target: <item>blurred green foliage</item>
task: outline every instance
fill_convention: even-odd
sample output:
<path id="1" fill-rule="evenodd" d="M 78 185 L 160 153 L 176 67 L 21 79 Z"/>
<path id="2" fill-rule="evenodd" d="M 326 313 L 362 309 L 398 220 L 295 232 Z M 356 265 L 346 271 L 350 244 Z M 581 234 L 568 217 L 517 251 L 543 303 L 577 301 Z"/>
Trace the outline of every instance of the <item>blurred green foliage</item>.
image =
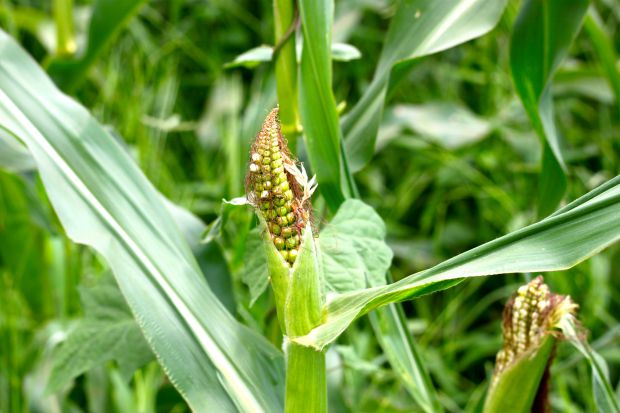
<path id="1" fill-rule="evenodd" d="M 241 280 L 247 235 L 252 224 L 250 213 L 222 208 L 221 199 L 242 196 L 244 170 L 250 141 L 277 99 L 271 62 L 248 68 L 225 69 L 225 64 L 247 50 L 274 42 L 272 1 L 171 1 L 146 1 L 79 75 L 71 94 L 120 137 L 153 184 L 170 199 L 211 223 L 220 215 L 224 222 L 215 236 L 227 260 L 236 300 L 235 316 L 277 343 L 280 338 L 271 295 L 264 295 L 250 307 L 250 292 Z M 538 178 L 541 153 L 538 139 L 517 96 L 510 75 L 509 42 L 520 2 L 510 1 L 497 27 L 484 37 L 415 62 L 415 67 L 395 70 L 399 83 L 390 85 L 373 159 L 354 176 L 362 198 L 386 221 L 388 241 L 394 253 L 393 277 L 399 279 L 533 221 L 536 216 Z M 36 174 L 0 172 L 0 412 L 104 411 L 183 412 L 188 408 L 154 361 L 134 373 L 130 381 L 123 380 L 122 367 L 108 361 L 52 394 L 45 394 L 53 351 L 87 314 L 80 304 L 76 286 L 105 282 L 106 266 L 91 252 L 70 242 L 60 228 Z M 468 280 L 455 288 L 404 304 L 408 324 L 446 410 L 474 412 L 480 409 L 499 343 L 502 304 L 524 279 L 522 275 Z M 568 199 L 573 199 L 620 173 L 620 118 L 608 56 L 601 59 L 600 35 L 618 52 L 620 45 L 620 4 L 611 0 L 593 2 L 600 18 L 600 31 L 581 30 L 554 79 L 553 96 L 556 123 L 567 166 Z M 400 412 L 418 409 L 384 356 L 367 318 L 360 319 L 327 354 L 330 410 Z M 553 291 L 570 296 L 580 305 L 579 317 L 590 332 L 591 345 L 609 362 L 611 382 L 620 394 L 620 249 L 617 245 L 570 270 L 545 275 Z M 360 60 L 333 63 L 333 85 L 336 103 L 346 103 L 345 111 L 358 101 L 370 84 L 395 6 L 393 1 L 337 0 L 332 40 L 351 44 L 361 51 Z M 55 22 L 49 2 L 30 0 L 1 0 L 0 26 L 15 37 L 39 62 L 52 70 L 57 60 Z M 588 365 L 568 346 L 560 345 L 553 370 L 552 407 L 561 412 L 596 411 L 593 399 L 583 389 L 590 386 Z M 85 49 L 89 16 L 96 2 L 75 1 L 73 14 L 78 57 Z M 316 205 L 319 227 L 329 215 L 321 200 Z M 300 157 L 307 161 L 307 152 L 301 146 Z"/>

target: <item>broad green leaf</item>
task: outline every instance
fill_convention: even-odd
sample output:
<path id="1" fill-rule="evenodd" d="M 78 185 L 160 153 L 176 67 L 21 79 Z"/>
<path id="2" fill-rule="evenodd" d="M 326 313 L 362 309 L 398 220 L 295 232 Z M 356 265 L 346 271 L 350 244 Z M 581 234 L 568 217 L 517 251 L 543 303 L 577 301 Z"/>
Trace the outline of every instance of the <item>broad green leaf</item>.
<path id="1" fill-rule="evenodd" d="M 232 315 L 236 313 L 236 306 L 232 282 L 232 278 L 225 258 L 218 244 L 213 242 L 203 243 L 203 235 L 206 230 L 206 225 L 196 216 L 186 209 L 176 205 L 161 195 L 159 195 L 171 216 L 191 250 L 199 265 L 201 271 L 207 281 L 210 288 L 215 294 L 218 299 Z"/>
<path id="2" fill-rule="evenodd" d="M 551 335 L 547 335 L 539 346 L 522 355 L 519 360 L 502 372 L 499 380 L 496 384 L 491 386 L 484 405 L 484 413 L 498 413 L 510 411 L 512 413 L 530 413 L 542 379 L 557 340 Z"/>
<path id="3" fill-rule="evenodd" d="M 145 0 L 97 0 L 93 6 L 88 32 L 86 49 L 78 56 L 74 58 L 59 56 L 52 59 L 47 69 L 48 73 L 62 89 L 73 89 L 85 76 L 87 71 L 105 47 L 138 11 Z"/>
<path id="4" fill-rule="evenodd" d="M 300 112 L 307 149 L 312 168 L 317 177 L 319 188 L 331 210 L 335 212 L 344 199 L 341 181 L 340 147 L 341 135 L 335 101 L 332 90 L 332 72 L 330 51 L 332 24 L 334 8 L 333 0 L 299 0 L 299 7 L 302 25 L 303 43 L 300 67 Z"/>
<path id="5" fill-rule="evenodd" d="M 582 354 L 590 366 L 592 374 L 592 392 L 599 412 L 604 413 L 620 413 L 620 403 L 609 380 L 609 372 L 605 360 L 597 353 L 592 348 L 579 332 L 575 324 L 573 319 L 565 317 L 560 322 L 560 328 L 564 337 Z"/>
<path id="6" fill-rule="evenodd" d="M 377 307 L 390 303 L 414 298 L 450 287 L 469 277 L 511 273 L 543 272 L 567 269 L 586 259 L 620 239 L 620 176 L 612 180 L 572 203 L 548 218 L 499 238 L 459 255 L 432 268 L 409 276 L 393 284 L 335 296 L 330 299 L 324 309 L 323 323 L 307 335 L 294 340 L 300 344 L 322 348 L 337 338 L 353 320 Z"/>
<path id="7" fill-rule="evenodd" d="M 554 122 L 551 82 L 554 74 L 567 52 L 580 27 L 588 6 L 589 0 L 576 0 L 568 2 L 560 0 L 527 0 L 514 27 L 510 48 L 512 77 L 517 91 L 533 126 L 543 145 L 542 167 L 538 195 L 538 215 L 543 218 L 555 209 L 564 195 L 567 184 L 561 141 Z"/>
<path id="8" fill-rule="evenodd" d="M 244 267 L 241 274 L 241 279 L 248 287 L 250 291 L 250 305 L 254 304 L 256 300 L 260 297 L 269 285 L 269 278 L 267 264 L 267 259 L 262 245 L 263 241 L 261 235 L 262 227 L 256 226 L 248 235 L 246 242 L 244 257 Z"/>
<path id="9" fill-rule="evenodd" d="M 119 369 L 119 373 L 125 380 L 129 379 L 135 370 L 154 358 L 153 354 L 132 314 L 121 293 L 111 277 L 107 276 L 91 287 L 81 286 L 80 293 L 85 318 L 79 320 L 77 325 L 63 342 L 54 355 L 54 362 L 48 386 L 50 391 L 54 392 L 60 389 L 77 376 L 99 365 L 111 360 L 115 360 Z"/>
<path id="10" fill-rule="evenodd" d="M 485 34 L 495 27 L 506 5 L 506 0 L 489 1 L 481 0 L 402 0 L 392 19 L 381 55 L 371 83 L 360 100 L 343 120 L 342 124 L 345 137 L 346 150 L 352 171 L 357 171 L 364 167 L 374 154 L 376 140 L 391 72 L 394 65 L 442 51 Z"/>
<path id="11" fill-rule="evenodd" d="M 398 105 L 392 109 L 395 121 L 422 136 L 448 149 L 454 149 L 474 143 L 487 136 L 492 130 L 491 123 L 477 116 L 467 109 L 454 103 L 446 102 L 437 102 L 420 105 Z"/>
<path id="12" fill-rule="evenodd" d="M 389 269 L 393 255 L 391 250 L 385 242 L 386 230 L 383 221 L 373 208 L 359 200 L 349 199 L 342 204 L 333 219 L 321 232 L 319 238 L 320 252 L 326 286 L 331 291 L 342 293 L 385 284 L 385 273 Z"/>
<path id="13" fill-rule="evenodd" d="M 173 203 L 161 195 L 162 200 L 192 251 L 211 288 L 219 299 L 233 315 L 235 311 L 235 305 L 230 274 L 225 260 L 219 247 L 214 244 L 204 245 L 203 234 L 206 230 L 206 226 L 202 221 L 187 210 Z M 36 169 L 36 165 L 26 147 L 13 136 L 0 129 L 0 168 L 4 168 L 12 172 L 23 172 Z M 1 151 L 6 148 L 5 152 Z"/>
<path id="14" fill-rule="evenodd" d="M 36 162 L 51 202 L 69 236 L 75 241 L 91 246 L 106 259 L 144 335 L 173 383 L 195 411 L 217 410 L 278 411 L 282 409 L 283 364 L 281 354 L 264 339 L 234 320 L 207 285 L 191 252 L 156 191 L 122 148 L 80 105 L 60 92 L 30 57 L 4 32 L 0 32 L 0 128 L 13 134 L 26 144 Z"/>
<path id="15" fill-rule="evenodd" d="M 0 167 L 11 172 L 22 172 L 29 171 L 35 168 L 35 163 L 25 147 L 11 135 L 5 131 L 0 130 Z"/>

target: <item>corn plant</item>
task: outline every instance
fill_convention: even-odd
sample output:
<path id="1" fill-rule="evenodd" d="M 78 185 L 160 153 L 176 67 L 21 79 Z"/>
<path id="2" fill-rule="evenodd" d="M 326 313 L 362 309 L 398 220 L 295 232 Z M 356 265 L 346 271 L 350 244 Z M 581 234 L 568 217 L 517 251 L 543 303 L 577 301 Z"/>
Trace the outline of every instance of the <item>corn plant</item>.
<path id="1" fill-rule="evenodd" d="M 591 258 L 620 239 L 620 177 L 612 178 L 566 204 L 568 167 L 553 114 L 552 81 L 588 12 L 588 1 L 525 1 L 512 30 L 510 58 L 514 88 L 541 146 L 539 191 L 535 201 L 539 220 L 394 282 L 391 270 L 393 252 L 386 242 L 387 228 L 381 216 L 362 200 L 355 174 L 367 167 L 375 154 L 386 101 L 418 63 L 429 56 L 482 36 L 496 27 L 507 7 L 507 1 L 461 0 L 403 0 L 397 3 L 373 76 L 358 101 L 342 116 L 332 88 L 332 54 L 333 1 L 274 0 L 274 46 L 248 52 L 235 60 L 229 67 L 273 60 L 278 106 L 261 105 L 262 127 L 250 131 L 254 142 L 239 148 L 230 140 L 229 184 L 237 198 L 225 202 L 216 224 L 207 229 L 194 217 L 168 201 L 144 175 L 124 146 L 82 106 L 60 90 L 72 91 L 84 77 L 109 38 L 142 2 L 119 2 L 117 25 L 94 20 L 88 50 L 81 58 L 70 58 L 72 29 L 58 33 L 59 48 L 46 73 L 5 31 L 0 31 L 0 156 L 1 167 L 18 174 L 36 169 L 62 227 L 73 242 L 91 247 L 108 265 L 121 292 L 115 296 L 113 284 L 82 294 L 84 306 L 96 296 L 127 303 L 113 320 L 138 323 L 130 331 L 134 346 L 151 350 L 167 377 L 194 412 L 325 412 L 328 407 L 327 350 L 341 337 L 354 333 L 354 322 L 366 315 L 393 373 L 423 412 L 455 410 L 436 390 L 427 365 L 409 331 L 401 303 L 448 290 L 475 277 L 560 271 Z M 520 289 L 504 310 L 504 347 L 499 351 L 483 409 L 487 412 L 536 409 L 541 382 L 544 388 L 556 343 L 562 337 L 574 345 L 591 366 L 593 398 L 599 411 L 619 412 L 618 403 L 604 361 L 586 341 L 584 330 L 575 320 L 575 304 L 567 297 L 552 294 L 539 277 Z M 256 212 L 255 228 L 239 241 L 249 252 L 243 277 L 254 304 L 270 287 L 277 319 L 276 338 L 266 337 L 239 320 L 204 270 L 197 250 L 204 252 L 199 233 L 205 229 L 208 244 L 234 209 L 252 209 Z M 123 389 L 122 376 L 147 361 L 129 358 L 127 345 L 103 356 L 101 341 L 113 346 L 119 336 L 102 334 L 92 345 L 98 355 L 83 363 L 81 345 L 94 336 L 103 321 L 92 307 L 86 318 L 96 320 L 82 336 L 72 335 L 56 358 L 49 391 L 57 391 L 98 362 L 123 359 L 133 367 L 112 376 L 117 389 Z M 585 23 L 602 56 L 610 55 L 596 15 L 592 11 Z M 242 153 L 248 153 L 244 194 L 239 193 L 244 181 L 236 166 Z M 157 371 L 147 370 L 138 382 L 153 383 Z M 135 407 L 155 397 L 146 391 L 140 400 L 124 404 Z M 605 64 L 611 79 L 618 79 L 613 60 Z M 58 20 L 67 19 L 59 9 Z"/>

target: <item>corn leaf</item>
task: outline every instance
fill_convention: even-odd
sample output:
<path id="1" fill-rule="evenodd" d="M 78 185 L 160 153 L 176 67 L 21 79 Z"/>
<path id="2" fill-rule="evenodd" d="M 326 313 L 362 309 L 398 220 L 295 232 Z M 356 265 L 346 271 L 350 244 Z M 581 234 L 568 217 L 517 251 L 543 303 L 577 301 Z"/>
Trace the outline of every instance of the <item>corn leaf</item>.
<path id="1" fill-rule="evenodd" d="M 337 338 L 353 320 L 377 307 L 387 304 L 414 298 L 450 287 L 469 277 L 511 273 L 556 271 L 569 268 L 584 260 L 620 239 L 620 175 L 575 201 L 548 218 L 470 250 L 427 270 L 409 276 L 393 284 L 335 296 L 329 300 L 324 310 L 323 323 L 306 336 L 295 339 L 299 344 L 322 348 Z"/>
<path id="2" fill-rule="evenodd" d="M 11 172 L 24 172 L 34 169 L 35 164 L 27 150 L 22 144 L 11 135 L 5 131 L 0 130 L 0 167 Z"/>
<path id="3" fill-rule="evenodd" d="M 489 1 L 481 0 L 401 0 L 390 25 L 384 47 L 372 81 L 360 100 L 343 120 L 342 124 L 345 137 L 346 151 L 352 171 L 357 171 L 364 167 L 374 153 L 377 133 L 381 119 L 384 103 L 392 69 L 396 64 L 439 52 L 483 35 L 495 27 L 506 5 L 506 0 Z"/>
<path id="4" fill-rule="evenodd" d="M 564 57 L 579 29 L 589 4 L 589 0 L 577 0 L 568 2 L 560 0 L 543 1 L 539 0 L 527 0 L 524 5 L 513 31 L 511 43 L 511 67 L 514 84 L 532 124 L 543 145 L 542 168 L 540 178 L 538 198 L 538 217 L 546 216 L 556 208 L 564 195 L 567 184 L 561 141 L 554 122 L 551 82 L 554 74 Z"/>
<path id="5" fill-rule="evenodd" d="M 331 33 L 334 7 L 333 0 L 299 0 L 299 6 L 303 36 L 303 45 L 300 66 L 300 109 L 302 125 L 312 169 L 316 174 L 320 190 L 331 210 L 335 212 L 344 199 L 341 181 L 340 147 L 341 135 L 335 101 L 332 90 L 331 43 Z"/>
<path id="6" fill-rule="evenodd" d="M 281 411 L 283 404 L 283 370 L 282 355 L 262 338 L 239 323 L 232 317 L 209 288 L 191 252 L 156 191 L 121 147 L 80 105 L 60 92 L 30 57 L 4 32 L 0 32 L 0 128 L 16 136 L 26 144 L 36 162 L 52 204 L 69 236 L 75 241 L 91 246 L 106 259 L 143 333 L 171 380 L 195 411 Z"/>

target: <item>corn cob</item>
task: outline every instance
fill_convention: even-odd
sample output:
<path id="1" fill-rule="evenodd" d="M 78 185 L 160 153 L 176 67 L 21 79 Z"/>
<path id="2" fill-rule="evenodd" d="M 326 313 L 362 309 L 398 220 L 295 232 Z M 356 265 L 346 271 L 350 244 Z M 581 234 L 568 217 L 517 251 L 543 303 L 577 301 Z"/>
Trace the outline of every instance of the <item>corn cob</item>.
<path id="1" fill-rule="evenodd" d="M 308 181 L 305 170 L 298 168 L 297 161 L 289 151 L 286 139 L 282 136 L 278 114 L 278 108 L 274 108 L 267 117 L 251 148 L 249 168 L 246 180 L 246 195 L 249 201 L 266 222 L 268 231 L 273 243 L 286 262 L 292 265 L 298 255 L 304 229 L 311 216 L 311 208 L 309 199 L 315 188 L 314 179 Z"/>
<path id="2" fill-rule="evenodd" d="M 525 354 L 539 345 L 547 334 L 554 334 L 554 329 L 557 325 L 561 317 L 568 313 L 572 315 L 577 307 L 569 297 L 550 293 L 549 287 L 544 283 L 542 277 L 538 276 L 529 283 L 520 287 L 517 292 L 506 304 L 503 317 L 503 336 L 504 340 L 502 349 L 497 353 L 494 375 L 495 381 L 503 371 Z"/>

